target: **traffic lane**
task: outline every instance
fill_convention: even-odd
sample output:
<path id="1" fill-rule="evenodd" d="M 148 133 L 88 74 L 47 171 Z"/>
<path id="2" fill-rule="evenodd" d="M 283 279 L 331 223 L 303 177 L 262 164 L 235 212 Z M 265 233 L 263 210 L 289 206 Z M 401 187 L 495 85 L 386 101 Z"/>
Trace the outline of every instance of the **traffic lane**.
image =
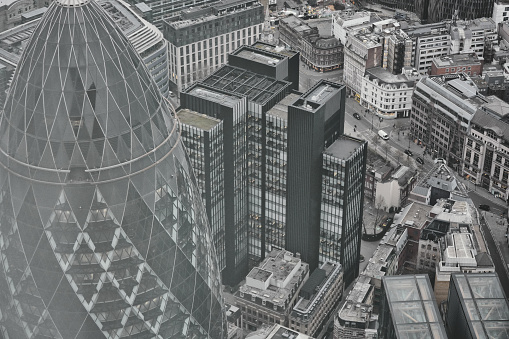
<path id="1" fill-rule="evenodd" d="M 474 203 L 477 208 L 481 204 L 490 206 L 490 212 L 500 215 L 507 213 L 507 207 L 505 203 L 501 199 L 493 197 L 490 199 L 483 196 L 475 190 L 484 190 L 479 187 L 473 186 L 473 184 L 468 184 L 470 185 L 466 187 L 471 190 L 468 194 Z"/>
<path id="2" fill-rule="evenodd" d="M 509 278 L 507 274 L 505 263 L 500 256 L 498 250 L 497 250 L 495 241 L 484 219 L 481 222 L 481 227 L 482 227 L 488 249 L 495 267 L 495 270 L 498 274 L 502 286 L 505 291 L 506 295 L 509 295 Z"/>

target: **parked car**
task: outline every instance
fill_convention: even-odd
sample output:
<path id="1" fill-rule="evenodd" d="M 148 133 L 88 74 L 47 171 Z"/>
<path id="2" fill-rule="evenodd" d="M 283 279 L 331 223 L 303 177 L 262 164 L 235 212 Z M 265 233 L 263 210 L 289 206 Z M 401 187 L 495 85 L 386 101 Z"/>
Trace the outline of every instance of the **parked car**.
<path id="1" fill-rule="evenodd" d="M 435 165 L 437 163 L 441 163 L 445 164 L 445 162 L 446 164 L 445 159 L 441 158 L 436 158 L 434 161 Z"/>
<path id="2" fill-rule="evenodd" d="M 357 120 L 361 120 L 361 116 L 357 113 L 353 113 L 353 117 L 357 119 Z"/>
<path id="3" fill-rule="evenodd" d="M 417 156 L 416 160 L 419 164 L 423 165 L 424 164 L 424 160 L 422 158 L 418 157 Z"/>
<path id="4" fill-rule="evenodd" d="M 479 209 L 486 211 L 490 211 L 490 206 L 485 204 L 480 204 L 479 207 Z"/>
<path id="5" fill-rule="evenodd" d="M 412 153 L 409 149 L 408 149 L 403 152 L 409 156 L 412 156 L 413 155 L 413 151 Z"/>
<path id="6" fill-rule="evenodd" d="M 383 228 L 388 227 L 390 227 L 391 226 L 393 222 L 393 218 L 389 217 L 385 219 L 382 225 Z"/>

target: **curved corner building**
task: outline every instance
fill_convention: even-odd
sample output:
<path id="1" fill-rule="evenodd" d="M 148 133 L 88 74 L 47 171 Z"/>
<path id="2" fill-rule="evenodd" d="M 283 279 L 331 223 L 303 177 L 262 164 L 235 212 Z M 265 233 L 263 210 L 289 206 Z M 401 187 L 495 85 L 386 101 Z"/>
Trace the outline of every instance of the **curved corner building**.
<path id="1" fill-rule="evenodd" d="M 0 121 L 0 337 L 7 339 L 41 338 L 80 339 L 123 338 L 221 338 L 225 336 L 225 323 L 219 277 L 205 212 L 189 163 L 180 139 L 179 127 L 143 63 L 131 45 L 96 2 L 87 0 L 56 0 L 50 7 L 36 29 L 18 65 Z"/>

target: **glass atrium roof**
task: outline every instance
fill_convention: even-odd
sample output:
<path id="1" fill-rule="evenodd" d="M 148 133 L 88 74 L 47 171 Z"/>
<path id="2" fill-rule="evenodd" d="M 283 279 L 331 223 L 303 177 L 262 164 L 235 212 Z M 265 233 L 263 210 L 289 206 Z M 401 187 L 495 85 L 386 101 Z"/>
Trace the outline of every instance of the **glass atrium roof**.
<path id="1" fill-rule="evenodd" d="M 465 313 L 472 326 L 474 332 L 478 338 L 509 338 L 509 304 L 503 293 L 499 279 L 494 273 L 487 273 L 483 274 L 456 274 L 452 276 L 455 286 L 457 286 L 458 292 L 462 298 L 460 298 L 464 306 Z"/>
<path id="2" fill-rule="evenodd" d="M 436 304 L 431 286 L 426 277 L 422 275 L 418 276 L 396 276 L 384 277 L 384 286 L 389 303 L 395 329 L 398 334 L 398 338 L 407 339 L 426 339 L 431 338 L 436 339 L 443 338 L 447 338 L 445 331 L 440 319 L 439 311 Z"/>
<path id="3" fill-rule="evenodd" d="M 201 83 L 238 94 L 246 95 L 250 101 L 260 104 L 264 104 L 284 87 L 291 84 L 287 82 L 278 80 L 231 66 L 225 65 L 207 78 Z"/>

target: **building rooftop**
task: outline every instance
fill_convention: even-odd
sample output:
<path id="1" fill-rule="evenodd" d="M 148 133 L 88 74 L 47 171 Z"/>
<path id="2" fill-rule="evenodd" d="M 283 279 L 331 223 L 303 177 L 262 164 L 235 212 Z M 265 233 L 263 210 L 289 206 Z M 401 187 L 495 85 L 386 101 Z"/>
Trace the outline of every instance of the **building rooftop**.
<path id="1" fill-rule="evenodd" d="M 466 232 L 460 232 L 458 233 L 451 233 L 447 234 L 444 238 L 444 247 L 443 255 L 441 259 L 448 264 L 451 263 L 465 264 L 469 266 L 476 262 L 475 260 L 476 252 L 472 238 L 471 234 Z"/>
<path id="2" fill-rule="evenodd" d="M 448 35 L 448 21 L 441 21 L 443 22 L 421 25 L 417 25 L 408 27 L 405 31 L 410 37 L 430 36 L 437 35 Z"/>
<path id="3" fill-rule="evenodd" d="M 421 178 L 417 183 L 414 188 L 412 192 L 421 195 L 426 195 L 431 188 L 434 187 L 452 193 L 456 196 L 463 196 L 468 198 L 466 187 L 462 184 L 458 182 L 454 174 L 450 168 L 442 162 L 437 162 L 432 168 L 432 169 L 423 176 Z"/>
<path id="4" fill-rule="evenodd" d="M 218 90 L 198 84 L 191 87 L 187 92 L 198 97 L 204 98 L 210 101 L 222 104 L 231 107 L 235 106 L 241 99 L 241 98 L 233 94 L 229 94 L 226 92 Z"/>
<path id="5" fill-rule="evenodd" d="M 471 122 L 483 128 L 492 130 L 495 134 L 504 139 L 509 141 L 509 104 L 501 100 L 493 101 L 493 104 L 489 105 L 489 104 L 483 106 L 481 109 L 477 110 L 473 117 Z"/>
<path id="6" fill-rule="evenodd" d="M 299 280 L 303 279 L 302 275 L 309 270 L 308 264 L 302 262 L 300 258 L 294 257 L 291 252 L 283 250 L 272 250 L 266 257 L 258 267 L 254 267 L 246 277 L 246 283 L 242 285 L 239 289 L 240 294 L 248 293 L 277 306 L 286 307 L 286 303 L 293 295 L 298 288 Z"/>
<path id="7" fill-rule="evenodd" d="M 358 277 L 356 281 L 354 286 L 348 295 L 347 299 L 360 303 L 367 303 L 368 299 L 371 297 L 370 294 L 374 286 L 371 283 L 371 277 L 365 275 L 361 273 Z"/>
<path id="8" fill-rule="evenodd" d="M 187 109 L 181 109 L 177 112 L 177 116 L 182 124 L 184 124 L 195 127 L 202 130 L 206 131 L 210 130 L 217 125 L 221 123 L 221 120 L 200 113 Z"/>
<path id="9" fill-rule="evenodd" d="M 344 86 L 333 82 L 321 80 L 301 96 L 301 98 L 307 101 L 311 101 L 321 105 L 325 103 L 332 97 L 342 90 Z"/>
<path id="10" fill-rule="evenodd" d="M 369 304 L 357 303 L 349 299 L 347 299 L 338 314 L 339 318 L 344 321 L 352 322 L 365 323 L 369 321 L 371 309 L 372 309 L 372 305 Z"/>
<path id="11" fill-rule="evenodd" d="M 143 25 L 140 19 L 130 10 L 125 6 L 119 2 L 115 0 L 99 0 L 98 2 L 109 15 L 112 19 L 127 36 L 137 29 L 139 29 Z"/>
<path id="12" fill-rule="evenodd" d="M 345 160 L 349 159 L 354 152 L 365 143 L 365 141 L 351 137 L 346 135 L 342 135 L 331 145 L 324 151 L 324 154 L 328 154 L 338 159 Z"/>
<path id="13" fill-rule="evenodd" d="M 430 221 L 429 214 L 433 206 L 422 203 L 414 202 L 404 208 L 401 212 L 401 216 L 400 223 L 403 226 L 409 226 L 415 228 L 422 229 Z"/>
<path id="14" fill-rule="evenodd" d="M 416 85 L 415 95 L 416 93 L 430 97 L 436 97 L 444 105 L 448 105 L 449 102 L 462 109 L 455 113 L 469 122 L 477 109 L 487 102 L 486 98 L 477 94 L 478 88 L 468 75 L 461 73 L 458 74 L 452 74 L 437 76 L 430 76 L 422 78 Z M 455 114 L 453 117 L 456 118 Z"/>
<path id="15" fill-rule="evenodd" d="M 383 284 L 393 323 L 398 338 L 412 338 L 447 339 L 445 329 L 441 321 L 440 315 L 429 279 L 426 275 L 404 275 L 402 276 L 392 276 L 383 278 Z"/>
<path id="16" fill-rule="evenodd" d="M 338 279 L 338 276 L 342 274 L 342 270 L 341 265 L 330 262 L 326 262 L 319 268 L 315 269 L 308 279 L 301 288 L 300 297 L 292 312 L 292 316 L 297 316 L 306 319 L 306 314 L 311 321 L 310 315 L 319 308 L 328 290 L 333 287 L 333 283 Z"/>
<path id="17" fill-rule="evenodd" d="M 371 80 L 378 79 L 381 84 L 392 84 L 397 85 L 406 84 L 411 90 L 414 86 L 416 81 L 422 77 L 417 72 L 413 73 L 413 71 L 410 75 L 404 74 L 399 74 L 395 75 L 386 69 L 381 67 L 375 67 L 366 70 L 365 76 Z"/>
<path id="18" fill-rule="evenodd" d="M 43 15 L 47 10 L 49 8 L 45 7 L 42 7 L 23 14 L 22 13 L 22 18 L 27 19 L 36 18 Z"/>
<path id="19" fill-rule="evenodd" d="M 292 57 L 298 53 L 298 52 L 291 49 L 286 48 L 283 46 L 277 46 L 266 43 L 265 42 L 257 41 L 252 46 L 256 48 L 274 53 L 280 54 L 288 57 Z"/>
<path id="20" fill-rule="evenodd" d="M 343 321 L 354 321 L 363 323 L 366 322 L 366 313 L 371 310 L 372 299 L 374 291 L 374 287 L 370 282 L 371 278 L 361 274 L 355 282 L 353 287 L 347 296 L 346 301 L 338 315 Z M 349 307 L 346 305 L 348 304 L 352 305 Z"/>
<path id="21" fill-rule="evenodd" d="M 227 91 L 245 96 L 247 97 L 249 101 L 260 104 L 264 104 L 276 95 L 292 84 L 286 81 L 277 80 L 273 78 L 228 65 L 225 65 L 202 81 L 202 83 L 214 88 Z"/>
<path id="22" fill-rule="evenodd" d="M 292 15 L 287 17 L 280 20 L 280 21 L 285 23 L 286 24 L 292 29 L 299 33 L 306 34 L 312 31 L 313 29 L 304 21 Z"/>
<path id="23" fill-rule="evenodd" d="M 479 65 L 482 63 L 478 59 L 477 55 L 474 53 L 470 54 L 457 54 L 438 57 L 433 59 L 433 63 L 438 67 L 462 66 L 465 65 Z"/>
<path id="24" fill-rule="evenodd" d="M 176 29 L 184 28 L 195 25 L 200 25 L 209 21 L 219 19 L 224 16 L 237 12 L 248 10 L 256 6 L 261 6 L 260 2 L 253 0 L 224 0 L 212 3 L 211 3 L 197 7 L 192 7 L 181 11 L 180 15 L 174 17 L 168 18 L 165 20 L 169 27 Z"/>
<path id="25" fill-rule="evenodd" d="M 393 227 L 387 232 L 382 241 L 386 244 L 390 246 L 396 247 L 401 238 L 405 233 L 406 229 L 404 227 L 398 226 L 397 227 Z"/>
<path id="26" fill-rule="evenodd" d="M 231 54 L 247 59 L 256 61 L 262 64 L 266 64 L 274 66 L 281 62 L 284 58 L 283 56 L 271 53 L 270 54 L 263 51 L 255 48 L 251 48 L 248 46 L 243 46 Z"/>
<path id="27" fill-rule="evenodd" d="M 469 225 L 473 223 L 473 219 L 471 207 L 467 201 L 461 201 L 441 200 L 434 206 L 431 212 L 432 214 L 436 214 L 435 218 L 438 220 L 450 223 L 461 224 L 467 224 Z"/>
<path id="28" fill-rule="evenodd" d="M 14 67 L 16 67 L 20 59 L 21 54 L 26 44 L 25 43 L 31 36 L 40 19 L 37 19 L 18 26 L 0 33 L 0 61 L 5 62 Z"/>
<path id="29" fill-rule="evenodd" d="M 375 251 L 370 259 L 368 264 L 362 274 L 366 276 L 372 277 L 376 279 L 381 279 L 386 273 L 386 269 L 389 258 L 394 255 L 394 247 L 386 244 L 380 244 Z"/>
<path id="30" fill-rule="evenodd" d="M 296 100 L 300 98 L 300 94 L 294 93 L 290 93 L 284 98 L 280 101 L 275 104 L 268 112 L 267 110 L 267 114 L 272 115 L 285 120 L 288 120 L 288 106 L 292 105 Z"/>
<path id="31" fill-rule="evenodd" d="M 266 326 L 254 332 L 247 334 L 246 339 L 311 339 L 311 337 L 296 331 L 280 325 L 276 324 L 272 326 Z"/>
<path id="32" fill-rule="evenodd" d="M 453 274 L 452 279 L 460 297 L 460 302 L 467 318 L 468 325 L 477 338 L 509 338 L 509 304 L 505 296 L 499 279 L 495 273 L 479 273 L 477 274 Z"/>

